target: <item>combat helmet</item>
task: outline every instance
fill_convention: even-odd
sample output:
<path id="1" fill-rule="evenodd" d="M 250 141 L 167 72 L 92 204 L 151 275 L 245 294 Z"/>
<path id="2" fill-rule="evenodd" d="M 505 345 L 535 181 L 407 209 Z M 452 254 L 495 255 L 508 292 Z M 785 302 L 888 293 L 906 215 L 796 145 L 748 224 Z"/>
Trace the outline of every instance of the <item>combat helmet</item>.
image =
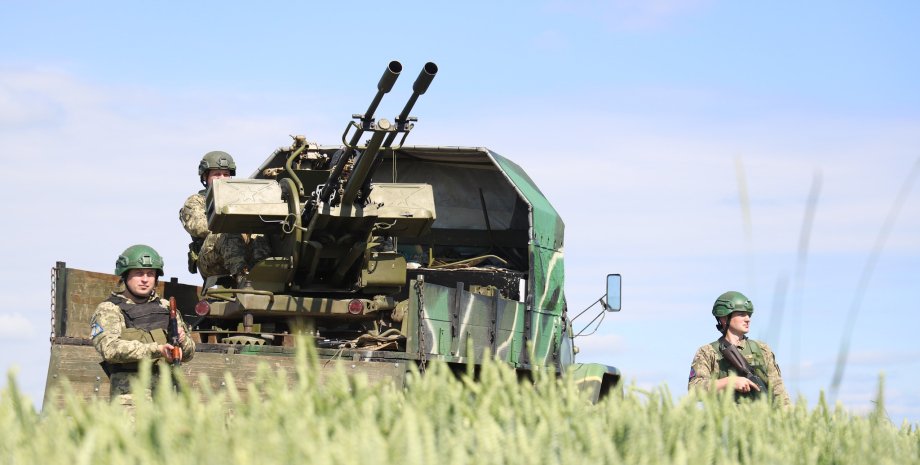
<path id="1" fill-rule="evenodd" d="M 727 316 L 734 312 L 744 312 L 751 314 L 755 311 L 752 302 L 742 293 L 735 291 L 728 291 L 719 296 L 713 304 L 712 313 L 716 318 Z"/>
<path id="2" fill-rule="evenodd" d="M 209 170 L 220 169 L 224 169 L 229 170 L 231 176 L 235 176 L 236 172 L 236 165 L 231 155 L 222 151 L 211 151 L 204 155 L 199 164 L 198 171 L 199 177 L 203 185 L 207 185 L 205 178 Z"/>
<path id="3" fill-rule="evenodd" d="M 152 247 L 141 244 L 129 246 L 123 253 L 121 253 L 116 261 L 115 274 L 123 277 L 125 273 L 132 269 L 155 269 L 158 277 L 163 275 L 164 262 L 161 256 Z"/>

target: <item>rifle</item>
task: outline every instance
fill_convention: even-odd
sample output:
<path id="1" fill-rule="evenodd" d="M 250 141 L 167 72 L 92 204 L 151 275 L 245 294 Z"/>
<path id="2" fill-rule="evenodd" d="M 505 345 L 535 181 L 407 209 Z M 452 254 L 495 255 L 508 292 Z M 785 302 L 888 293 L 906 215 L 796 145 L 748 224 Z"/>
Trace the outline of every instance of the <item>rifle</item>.
<path id="1" fill-rule="evenodd" d="M 756 384 L 760 391 L 751 393 L 755 398 L 761 393 L 766 393 L 768 388 L 762 378 L 755 374 L 746 360 L 734 344 L 728 343 L 723 336 L 719 341 L 719 349 L 723 356 L 733 367 L 741 375 Z"/>
<path id="2" fill-rule="evenodd" d="M 171 349 L 172 365 L 177 367 L 181 365 L 181 345 L 179 339 L 178 323 L 176 302 L 174 297 L 169 297 L 169 320 L 167 328 L 167 335 L 169 343 L 173 348 Z"/>

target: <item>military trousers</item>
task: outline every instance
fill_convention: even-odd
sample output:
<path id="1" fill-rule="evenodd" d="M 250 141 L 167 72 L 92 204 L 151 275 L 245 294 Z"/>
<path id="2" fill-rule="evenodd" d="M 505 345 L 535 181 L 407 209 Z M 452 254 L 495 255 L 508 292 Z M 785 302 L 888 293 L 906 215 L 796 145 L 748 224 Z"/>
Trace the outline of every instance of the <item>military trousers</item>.
<path id="1" fill-rule="evenodd" d="M 252 235 L 247 242 L 241 234 L 227 233 L 212 233 L 207 236 L 198 255 L 197 266 L 202 277 L 226 275 L 237 275 L 245 268 L 250 268 L 257 262 L 272 255 L 268 239 L 261 235 Z"/>

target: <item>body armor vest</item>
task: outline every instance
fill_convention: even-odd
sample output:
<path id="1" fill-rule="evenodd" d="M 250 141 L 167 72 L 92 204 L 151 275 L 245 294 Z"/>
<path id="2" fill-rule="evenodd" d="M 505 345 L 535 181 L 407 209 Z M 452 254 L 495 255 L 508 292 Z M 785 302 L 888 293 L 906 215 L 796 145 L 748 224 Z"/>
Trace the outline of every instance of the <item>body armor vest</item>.
<path id="1" fill-rule="evenodd" d="M 139 304 L 130 303 L 126 298 L 120 295 L 112 295 L 106 301 L 118 306 L 124 316 L 126 329 L 122 331 L 121 338 L 127 340 L 134 340 L 149 343 L 155 342 L 162 345 L 167 342 L 166 334 L 169 318 L 169 310 L 161 305 L 159 298 Z M 103 368 L 110 378 L 110 395 L 114 398 L 119 395 L 130 394 L 130 379 L 137 371 L 138 363 L 114 363 L 102 362 Z M 153 365 L 151 375 L 151 386 L 157 385 L 158 367 Z"/>
<path id="2" fill-rule="evenodd" d="M 766 363 L 764 355 L 759 343 L 751 339 L 747 339 L 747 343 L 740 351 L 750 366 L 753 373 L 762 379 L 767 385 L 769 392 L 765 392 L 760 394 L 770 395 L 772 391 L 767 374 Z M 718 367 L 718 374 L 717 379 L 725 378 L 731 375 L 743 376 L 736 371 L 729 361 L 724 358 L 719 349 L 719 342 L 718 340 L 710 344 L 716 352 L 716 360 Z M 736 398 L 741 397 L 752 397 L 758 394 L 755 392 L 742 393 L 736 392 Z"/>
<path id="3" fill-rule="evenodd" d="M 169 310 L 162 305 L 158 299 L 138 304 L 129 303 L 127 299 L 118 295 L 112 295 L 107 301 L 116 305 L 120 308 L 125 319 L 126 328 L 135 328 L 149 332 L 158 329 L 166 331 L 169 320 Z"/>

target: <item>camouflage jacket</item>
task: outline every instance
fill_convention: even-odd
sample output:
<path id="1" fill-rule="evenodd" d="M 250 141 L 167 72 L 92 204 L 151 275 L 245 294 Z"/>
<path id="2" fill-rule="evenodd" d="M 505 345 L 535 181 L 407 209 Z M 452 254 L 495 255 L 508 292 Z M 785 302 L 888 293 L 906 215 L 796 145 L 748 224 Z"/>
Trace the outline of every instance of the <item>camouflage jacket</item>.
<path id="1" fill-rule="evenodd" d="M 734 373 L 733 369 L 726 368 L 728 365 L 727 361 L 723 362 L 723 357 L 710 343 L 699 348 L 694 356 L 688 382 L 688 389 L 695 389 L 709 390 L 714 389 L 714 381 Z M 780 369 L 770 348 L 766 343 L 745 338 L 740 345 L 742 354 L 747 358 L 749 363 L 755 362 L 751 357 L 752 350 L 746 344 L 757 344 L 763 355 L 763 362 L 767 377 L 766 382 L 772 393 L 774 402 L 779 405 L 788 406 L 791 402 L 783 383 Z"/>
<path id="2" fill-rule="evenodd" d="M 98 305 L 90 322 L 91 335 L 93 345 L 107 363 L 133 363 L 145 358 L 160 358 L 159 343 L 127 339 L 123 338 L 122 334 L 126 329 L 125 317 L 121 309 L 115 304 L 107 300 Z M 190 329 L 182 319 L 181 314 L 177 314 L 178 322 L 184 329 L 186 336 L 182 345 L 183 361 L 188 361 L 194 356 L 195 344 L 191 337 Z M 161 299 L 154 293 L 148 301 L 159 301 L 160 305 L 168 308 L 168 301 Z M 117 289 L 111 294 L 118 297 L 122 293 Z M 134 303 L 127 298 L 129 305 Z"/>
<path id="3" fill-rule="evenodd" d="M 183 206 L 179 212 L 179 218 L 185 230 L 194 238 L 206 238 L 210 232 L 208 226 L 206 213 L 205 196 L 206 190 L 202 190 L 188 197 Z"/>

